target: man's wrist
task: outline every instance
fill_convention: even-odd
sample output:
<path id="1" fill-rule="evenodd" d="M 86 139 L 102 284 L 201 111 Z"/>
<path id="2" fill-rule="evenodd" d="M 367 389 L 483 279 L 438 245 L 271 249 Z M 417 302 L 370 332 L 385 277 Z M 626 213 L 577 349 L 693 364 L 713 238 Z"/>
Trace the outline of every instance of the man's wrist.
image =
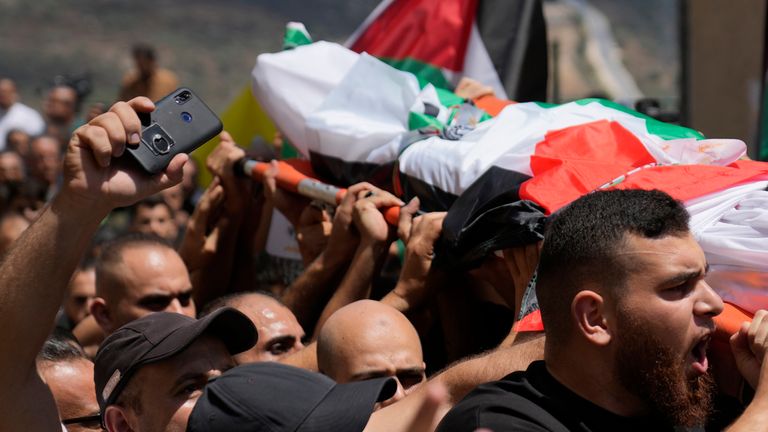
<path id="1" fill-rule="evenodd" d="M 60 216 L 77 219 L 84 224 L 92 223 L 99 224 L 109 213 L 113 207 L 101 200 L 91 199 L 63 189 L 51 200 L 50 210 Z"/>
<path id="2" fill-rule="evenodd" d="M 365 249 L 369 249 L 373 251 L 375 255 L 383 254 L 388 248 L 389 243 L 385 240 L 381 240 L 369 237 L 362 236 L 358 245 L 358 251 Z"/>

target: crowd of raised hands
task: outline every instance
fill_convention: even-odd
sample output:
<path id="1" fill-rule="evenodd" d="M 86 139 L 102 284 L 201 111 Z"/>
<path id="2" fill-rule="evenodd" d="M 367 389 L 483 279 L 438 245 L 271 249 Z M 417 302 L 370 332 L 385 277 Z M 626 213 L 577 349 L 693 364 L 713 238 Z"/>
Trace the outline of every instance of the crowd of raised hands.
<path id="1" fill-rule="evenodd" d="M 205 164 L 213 179 L 185 213 L 182 203 L 195 193 L 176 199 L 171 192 L 183 183 L 190 156 L 177 154 L 163 172 L 150 176 L 123 158 L 127 146 L 138 145 L 141 125 L 137 114 L 155 109 L 147 98 L 118 103 L 75 130 L 63 150 L 57 192 L 5 252 L 0 269 L 0 344 L 7 348 L 0 357 L 0 380 L 5 386 L 0 406 L 0 430 L 302 430 L 431 431 L 457 403 L 440 430 L 483 430 L 486 424 L 535 426 L 536 416 L 511 421 L 481 398 L 494 389 L 478 385 L 504 379 L 513 386 L 541 373 L 585 400 L 620 415 L 647 414 L 654 401 L 634 392 L 616 358 L 634 361 L 657 358 L 615 335 L 631 331 L 635 322 L 616 324 L 614 309 L 633 313 L 632 300 L 669 316 L 669 335 L 688 332 L 677 341 L 650 326 L 636 338 L 638 347 L 648 338 L 673 352 L 682 345 L 687 366 L 677 368 L 690 375 L 705 375 L 712 320 L 724 307 L 718 295 L 703 281 L 706 266 L 696 242 L 687 233 L 685 210 L 658 218 L 674 228 L 654 244 L 630 229 L 608 256 L 637 254 L 638 269 L 660 255 L 669 256 L 644 270 L 621 269 L 632 290 L 617 294 L 595 285 L 603 274 L 611 275 L 619 260 L 574 273 L 574 269 L 589 260 L 580 256 L 558 267 L 561 259 L 582 250 L 566 246 L 572 232 L 590 228 L 578 222 L 580 206 L 630 207 L 638 203 L 674 202 L 663 193 L 589 195 L 554 219 L 552 231 L 573 224 L 553 241 L 495 251 L 471 269 L 452 268 L 438 258 L 445 212 L 424 212 L 417 197 L 407 202 L 369 182 L 350 185 L 336 207 L 277 188 L 280 165 L 273 160 L 261 184 L 236 173 L 236 165 L 250 154 L 224 131 Z M 730 342 L 739 377 L 755 399 L 741 401 L 746 410 L 733 416 L 733 430 L 752 430 L 761 423 L 766 399 L 763 361 L 768 345 L 768 323 L 762 310 L 733 336 Z M 531 280 L 540 263 L 542 319 L 554 324 L 545 331 L 518 332 L 514 325 L 531 293 Z M 287 220 L 298 246 L 299 259 L 270 256 L 267 245 L 277 211 Z M 659 290 L 649 282 L 679 261 L 689 270 L 682 285 Z M 606 394 L 634 395 L 626 399 L 608 399 L 582 376 L 602 377 Z M 129 215 L 126 232 L 114 229 L 120 213 Z M 399 207 L 398 223 L 387 222 L 384 211 Z M 564 304 L 551 294 L 553 288 L 574 299 Z M 168 214 L 163 220 L 149 211 L 158 205 Z M 532 409 L 524 404 L 504 411 L 504 415 Z M 680 415 L 678 425 L 700 418 Z M 565 307 L 559 317 L 552 315 L 556 307 Z M 663 240 L 672 252 L 657 249 Z M 565 422 L 556 409 L 548 414 Z M 110 229 L 114 238 L 99 240 Z"/>

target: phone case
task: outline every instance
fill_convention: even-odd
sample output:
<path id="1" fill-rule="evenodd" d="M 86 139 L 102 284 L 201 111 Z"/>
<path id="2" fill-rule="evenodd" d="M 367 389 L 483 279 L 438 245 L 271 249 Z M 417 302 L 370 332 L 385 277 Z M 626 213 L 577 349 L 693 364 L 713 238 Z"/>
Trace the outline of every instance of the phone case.
<path id="1" fill-rule="evenodd" d="M 148 172 L 154 174 L 160 172 L 165 169 L 175 155 L 179 153 L 189 153 L 202 145 L 221 132 L 222 128 L 222 123 L 215 113 L 198 97 L 190 90 L 186 88 L 180 88 L 155 103 L 156 109 L 151 113 L 139 115 L 142 125 L 141 142 L 136 146 L 128 146 L 127 150 L 140 165 Z"/>

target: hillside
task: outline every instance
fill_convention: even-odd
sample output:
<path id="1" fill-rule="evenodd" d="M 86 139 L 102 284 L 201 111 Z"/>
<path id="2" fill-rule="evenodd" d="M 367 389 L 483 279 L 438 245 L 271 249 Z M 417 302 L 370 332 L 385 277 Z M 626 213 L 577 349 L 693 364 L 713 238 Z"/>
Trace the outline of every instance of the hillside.
<path id="1" fill-rule="evenodd" d="M 115 98 L 122 75 L 131 68 L 130 47 L 136 41 L 152 43 L 159 49 L 160 64 L 178 73 L 183 84 L 195 89 L 218 112 L 249 82 L 249 74 L 258 53 L 279 50 L 285 23 L 292 20 L 304 22 L 315 39 L 344 41 L 380 0 L 36 0 L 0 0 L 0 76 L 9 76 L 17 80 L 25 102 L 39 108 L 41 98 L 39 90 L 59 74 L 88 74 L 95 88 L 87 100 L 109 102 Z M 657 97 L 667 95 L 676 97 L 678 76 L 677 47 L 675 37 L 677 2 L 670 0 L 590 0 L 609 18 L 618 41 L 624 50 L 625 62 L 646 94 Z M 575 84 L 574 98 L 596 92 L 587 66 L 582 65 L 561 79 Z M 583 61 L 580 42 L 576 40 L 571 55 Z"/>
<path id="2" fill-rule="evenodd" d="M 258 53 L 279 50 L 285 23 L 291 20 L 304 21 L 315 38 L 343 41 L 375 6 L 379 0 L 282 0 L 190 0 L 186 1 L 170 0 L 0 0 L 0 76 L 10 76 L 17 80 L 24 99 L 29 104 L 39 108 L 39 90 L 57 74 L 89 74 L 95 88 L 88 100 L 111 102 L 116 95 L 122 75 L 131 68 L 130 47 L 136 41 L 148 42 L 158 47 L 160 64 L 178 72 L 183 84 L 195 89 L 216 110 L 220 110 L 249 81 L 249 74 Z"/>

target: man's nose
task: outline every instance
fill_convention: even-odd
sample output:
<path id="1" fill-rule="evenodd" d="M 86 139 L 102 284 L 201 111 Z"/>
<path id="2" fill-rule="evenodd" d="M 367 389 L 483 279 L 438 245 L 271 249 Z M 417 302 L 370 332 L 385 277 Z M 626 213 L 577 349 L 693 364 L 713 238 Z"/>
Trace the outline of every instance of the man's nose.
<path id="1" fill-rule="evenodd" d="M 721 297 L 715 292 L 713 288 L 704 281 L 700 281 L 697 287 L 698 292 L 696 301 L 694 305 L 694 313 L 698 315 L 704 315 L 712 317 L 719 315 L 723 311 L 724 305 Z"/>
<path id="2" fill-rule="evenodd" d="M 397 384 L 397 389 L 394 395 L 390 398 L 382 402 L 381 403 L 381 408 L 391 405 L 405 397 L 404 389 L 402 385 L 397 377 L 393 377 Z"/>
<path id="3" fill-rule="evenodd" d="M 184 314 L 184 308 L 181 304 L 178 298 L 173 298 L 169 304 L 165 311 L 170 312 L 182 314 Z"/>

